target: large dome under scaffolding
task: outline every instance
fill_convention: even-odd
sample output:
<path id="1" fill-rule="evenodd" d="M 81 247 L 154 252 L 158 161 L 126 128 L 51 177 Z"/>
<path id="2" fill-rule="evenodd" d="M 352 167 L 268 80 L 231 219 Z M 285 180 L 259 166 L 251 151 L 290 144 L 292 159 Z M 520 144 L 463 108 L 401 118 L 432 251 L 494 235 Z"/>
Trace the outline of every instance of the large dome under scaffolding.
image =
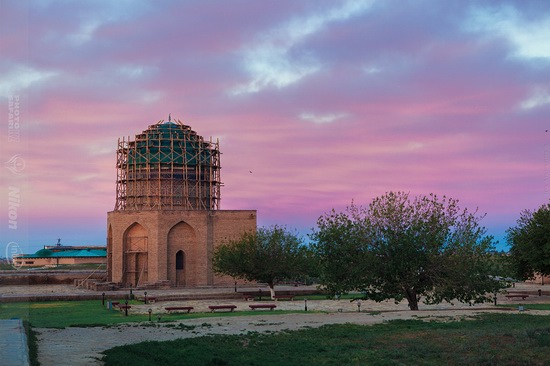
<path id="1" fill-rule="evenodd" d="M 219 142 L 206 141 L 188 126 L 177 120 L 173 121 L 170 116 L 168 121 L 161 120 L 133 138 L 119 138 L 117 152 L 117 194 L 115 210 L 172 210 L 176 209 L 193 210 L 212 210 L 219 209 L 220 191 L 220 161 Z"/>

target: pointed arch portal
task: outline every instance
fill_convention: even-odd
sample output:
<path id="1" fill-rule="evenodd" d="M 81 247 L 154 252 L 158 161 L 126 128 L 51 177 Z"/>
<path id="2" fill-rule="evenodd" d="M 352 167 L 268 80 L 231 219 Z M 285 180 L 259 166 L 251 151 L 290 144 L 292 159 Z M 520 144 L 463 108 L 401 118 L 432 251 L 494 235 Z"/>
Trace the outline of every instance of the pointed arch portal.
<path id="1" fill-rule="evenodd" d="M 168 234 L 168 278 L 171 285 L 180 287 L 187 286 L 195 286 L 197 281 L 196 276 L 196 260 L 197 256 L 196 249 L 197 248 L 195 231 L 190 225 L 182 221 L 172 227 Z"/>
<path id="2" fill-rule="evenodd" d="M 148 278 L 148 270 L 147 266 L 148 256 L 148 239 L 147 230 L 142 225 L 135 223 L 128 229 L 124 235 L 124 248 L 123 279 L 123 283 L 135 287 L 147 282 Z"/>

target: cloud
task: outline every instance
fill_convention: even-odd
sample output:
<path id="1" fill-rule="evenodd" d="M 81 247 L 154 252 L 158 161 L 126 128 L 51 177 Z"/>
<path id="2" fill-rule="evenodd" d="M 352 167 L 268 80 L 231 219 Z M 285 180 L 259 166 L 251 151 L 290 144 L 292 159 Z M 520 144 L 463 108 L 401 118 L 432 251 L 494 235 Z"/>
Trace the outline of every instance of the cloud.
<path id="1" fill-rule="evenodd" d="M 305 112 L 299 115 L 299 118 L 303 120 L 313 122 L 317 124 L 320 124 L 331 123 L 344 118 L 348 116 L 348 114 L 346 113 L 337 113 L 321 114 L 317 114 Z"/>
<path id="2" fill-rule="evenodd" d="M 67 35 L 68 40 L 75 45 L 81 45 L 91 40 L 95 32 L 101 24 L 98 20 L 91 20 L 81 25 L 77 32 Z"/>
<path id="3" fill-rule="evenodd" d="M 475 8 L 472 13 L 466 24 L 466 28 L 471 31 L 485 34 L 488 37 L 503 37 L 514 47 L 511 56 L 522 59 L 550 59 L 550 17 L 548 11 L 542 12 L 534 19 L 529 19 L 515 7 L 510 5 L 506 5 L 499 8 Z"/>
<path id="4" fill-rule="evenodd" d="M 311 74 L 318 72 L 322 67 L 321 63 L 315 56 L 304 50 L 298 51 L 297 46 L 301 45 L 307 38 L 322 30 L 331 23 L 344 20 L 359 14 L 368 8 L 374 2 L 366 0 L 348 0 L 343 5 L 304 17 L 298 17 L 264 34 L 259 42 L 246 48 L 243 52 L 244 68 L 251 77 L 251 81 L 235 86 L 230 92 L 234 95 L 259 92 L 265 88 L 272 86 L 280 89 L 293 84 Z"/>
<path id="5" fill-rule="evenodd" d="M 376 74 L 381 72 L 382 70 L 382 69 L 376 66 L 369 65 L 371 66 L 365 66 L 363 67 L 363 71 L 367 74 Z"/>
<path id="6" fill-rule="evenodd" d="M 539 107 L 550 103 L 550 93 L 547 89 L 543 89 L 539 88 L 527 99 L 521 102 L 520 105 L 521 109 L 527 110 Z"/>
<path id="7" fill-rule="evenodd" d="M 124 77 L 131 79 L 138 79 L 142 78 L 146 76 L 152 76 L 159 70 L 155 67 L 136 65 L 129 64 L 127 65 L 122 65 L 117 68 L 116 73 Z"/>
<path id="8" fill-rule="evenodd" d="M 36 83 L 44 81 L 56 75 L 56 72 L 39 70 L 26 66 L 16 66 L 0 77 L 0 96 L 6 97 L 17 93 L 27 88 Z"/>

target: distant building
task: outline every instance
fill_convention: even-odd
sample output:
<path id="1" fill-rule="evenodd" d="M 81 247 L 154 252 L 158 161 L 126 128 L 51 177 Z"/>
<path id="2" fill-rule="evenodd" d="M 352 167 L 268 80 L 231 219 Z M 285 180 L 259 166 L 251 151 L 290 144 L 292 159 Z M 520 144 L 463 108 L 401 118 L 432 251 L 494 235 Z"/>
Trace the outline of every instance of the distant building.
<path id="1" fill-rule="evenodd" d="M 48 266 L 54 267 L 60 265 L 91 264 L 105 264 L 107 260 L 107 252 L 106 247 L 96 246 L 65 246 L 60 244 L 60 239 L 58 239 L 58 244 L 53 246 L 46 246 L 33 254 L 21 254 L 13 256 L 13 265 L 17 267 L 25 267 Z"/>
<path id="2" fill-rule="evenodd" d="M 246 232 L 256 231 L 256 210 L 220 210 L 220 154 L 218 142 L 206 141 L 188 126 L 179 121 L 173 121 L 169 116 L 168 121 L 160 121 L 131 139 L 119 138 L 116 159 L 117 176 L 115 209 L 107 214 L 107 257 L 108 281 L 127 286 L 183 286 L 188 287 L 226 285 L 233 284 L 233 278 L 214 275 L 212 265 L 212 254 L 216 247 L 231 239 L 236 239 Z"/>

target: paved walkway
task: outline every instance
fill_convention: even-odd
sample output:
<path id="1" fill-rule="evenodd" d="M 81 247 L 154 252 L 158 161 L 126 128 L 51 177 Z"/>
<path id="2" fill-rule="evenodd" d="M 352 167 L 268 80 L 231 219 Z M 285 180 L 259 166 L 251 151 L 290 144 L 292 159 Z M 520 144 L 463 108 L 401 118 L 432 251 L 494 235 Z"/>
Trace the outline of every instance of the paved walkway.
<path id="1" fill-rule="evenodd" d="M 14 366 L 29 365 L 29 358 L 26 334 L 21 319 L 6 319 L 4 320 L 0 320 L 0 363 L 4 366 Z"/>

